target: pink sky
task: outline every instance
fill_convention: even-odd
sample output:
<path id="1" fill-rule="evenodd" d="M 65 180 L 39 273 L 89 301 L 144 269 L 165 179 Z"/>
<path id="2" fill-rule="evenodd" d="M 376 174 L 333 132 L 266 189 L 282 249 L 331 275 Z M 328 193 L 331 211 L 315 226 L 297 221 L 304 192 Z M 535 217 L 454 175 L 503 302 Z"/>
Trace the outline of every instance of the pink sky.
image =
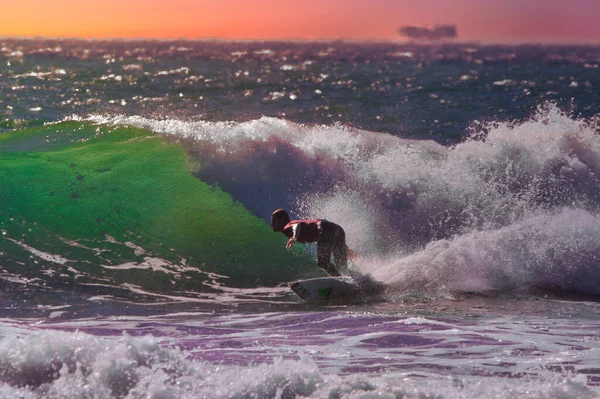
<path id="1" fill-rule="evenodd" d="M 97 37 L 214 38 L 239 39 L 352 39 L 400 40 L 397 29 L 403 25 L 431 26 L 438 24 L 452 24 L 457 25 L 460 39 L 497 42 L 565 42 L 573 43 L 600 42 L 600 0 L 326 0 L 57 0 L 19 0 L 4 3 L 0 17 L 0 36 Z"/>

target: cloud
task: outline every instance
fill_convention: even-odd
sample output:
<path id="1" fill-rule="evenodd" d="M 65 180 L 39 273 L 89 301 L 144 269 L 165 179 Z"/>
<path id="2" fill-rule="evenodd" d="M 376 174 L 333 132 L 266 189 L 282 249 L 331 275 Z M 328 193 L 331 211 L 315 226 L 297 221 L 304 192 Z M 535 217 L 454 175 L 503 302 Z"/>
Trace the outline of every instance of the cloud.
<path id="1" fill-rule="evenodd" d="M 457 29 L 455 25 L 437 25 L 432 28 L 413 26 L 404 26 L 398 29 L 398 33 L 403 36 L 416 40 L 429 40 L 431 41 L 447 39 L 452 39 L 458 37 Z"/>

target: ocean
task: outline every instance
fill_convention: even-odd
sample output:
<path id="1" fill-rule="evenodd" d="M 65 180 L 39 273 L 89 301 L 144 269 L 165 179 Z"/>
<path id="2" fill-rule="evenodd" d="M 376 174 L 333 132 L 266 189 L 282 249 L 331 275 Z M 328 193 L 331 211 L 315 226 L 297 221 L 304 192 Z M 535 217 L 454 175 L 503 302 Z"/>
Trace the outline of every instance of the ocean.
<path id="1" fill-rule="evenodd" d="M 4 39 L 0 40 L 0 398 L 10 398 L 599 398 L 600 388 L 600 46 L 586 46 L 314 42 L 274 42 Z M 344 227 L 349 245 L 359 256 L 350 269 L 387 285 L 384 293 L 339 301 L 306 304 L 286 286 L 288 281 L 325 275 L 316 267 L 315 248 L 310 245 L 285 250 L 286 237 L 269 229 L 269 215 L 276 208 L 286 208 L 294 218 L 326 218 Z"/>

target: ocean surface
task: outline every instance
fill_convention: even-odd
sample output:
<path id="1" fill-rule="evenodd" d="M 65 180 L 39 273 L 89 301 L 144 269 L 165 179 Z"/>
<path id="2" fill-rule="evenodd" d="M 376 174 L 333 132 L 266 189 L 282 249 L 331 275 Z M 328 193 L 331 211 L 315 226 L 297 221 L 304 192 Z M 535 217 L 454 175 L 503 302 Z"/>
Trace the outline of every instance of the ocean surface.
<path id="1" fill-rule="evenodd" d="M 599 398 L 600 386 L 600 47 L 594 46 L 354 43 L 346 42 L 104 41 L 0 39 L 0 398 L 16 398 Z M 323 276 L 316 266 L 314 246 L 285 249 L 286 237 L 270 230 L 267 219 L 275 208 L 287 208 L 295 218 L 322 217 L 344 226 L 349 244 L 360 256 L 350 267 L 388 286 L 383 294 L 330 302 L 304 304 L 285 284 L 294 279 Z"/>

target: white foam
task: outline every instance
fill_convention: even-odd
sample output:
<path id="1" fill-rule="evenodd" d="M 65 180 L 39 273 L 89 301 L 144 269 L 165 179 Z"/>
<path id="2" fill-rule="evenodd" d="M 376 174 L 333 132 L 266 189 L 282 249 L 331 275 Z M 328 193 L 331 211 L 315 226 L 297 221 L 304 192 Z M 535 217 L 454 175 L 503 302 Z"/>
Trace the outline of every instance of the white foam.
<path id="1" fill-rule="evenodd" d="M 0 343 L 0 373 L 3 383 L 0 387 L 0 398 L 115 398 L 231 398 L 288 398 L 295 397 L 318 398 L 328 397 L 351 398 L 420 398 L 424 397 L 457 398 L 505 398 L 526 397 L 549 398 L 592 398 L 599 393 L 592 387 L 587 387 L 585 376 L 567 376 L 547 371 L 528 378 L 479 377 L 472 379 L 467 376 L 444 377 L 424 372 L 391 372 L 383 376 L 361 373 L 341 376 L 325 373 L 307 356 L 300 356 L 298 360 L 283 360 L 277 357 L 274 361 L 245 366 L 211 364 L 190 359 L 177 349 L 162 347 L 156 339 L 149 337 L 96 337 L 79 332 L 38 331 L 4 338 Z"/>
<path id="2" fill-rule="evenodd" d="M 145 269 L 162 272 L 168 274 L 179 274 L 175 271 L 170 269 L 172 265 L 171 263 L 163 259 L 159 258 L 146 256 L 143 262 L 129 262 L 121 264 L 115 265 L 102 265 L 103 268 L 117 270 L 141 269 Z"/>
<path id="3" fill-rule="evenodd" d="M 556 214 L 545 213 L 531 217 L 497 230 L 478 231 L 458 236 L 454 239 L 435 241 L 422 250 L 406 256 L 379 263 L 370 270 L 374 277 L 396 287 L 401 292 L 420 290 L 426 288 L 432 291 L 459 292 L 465 291 L 476 292 L 511 290 L 532 286 L 545 287 L 556 287 L 590 293 L 600 293 L 600 278 L 597 272 L 597 261 L 600 250 L 600 216 L 578 209 L 565 208 Z"/>
<path id="4" fill-rule="evenodd" d="M 53 254 L 48 253 L 37 249 L 30 246 L 20 241 L 15 240 L 7 237 L 4 238 L 15 243 L 34 255 L 44 260 L 61 265 L 65 265 L 69 260 L 59 255 Z"/>

